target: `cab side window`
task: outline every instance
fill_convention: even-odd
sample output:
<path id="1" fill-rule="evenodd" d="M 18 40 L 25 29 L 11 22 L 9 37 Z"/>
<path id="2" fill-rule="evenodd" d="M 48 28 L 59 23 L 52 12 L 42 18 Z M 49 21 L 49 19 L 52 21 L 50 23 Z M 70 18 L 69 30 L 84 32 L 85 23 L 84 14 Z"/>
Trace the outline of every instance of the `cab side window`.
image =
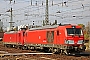
<path id="1" fill-rule="evenodd" d="M 59 37 L 59 30 L 57 30 L 57 34 Z"/>

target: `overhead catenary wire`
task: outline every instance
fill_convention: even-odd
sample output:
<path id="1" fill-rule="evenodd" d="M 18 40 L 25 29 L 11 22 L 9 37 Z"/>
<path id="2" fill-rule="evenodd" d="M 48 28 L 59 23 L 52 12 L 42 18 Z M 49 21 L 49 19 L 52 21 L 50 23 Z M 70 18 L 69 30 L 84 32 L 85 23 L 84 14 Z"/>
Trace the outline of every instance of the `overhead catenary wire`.
<path id="1" fill-rule="evenodd" d="M 27 6 L 22 8 L 16 9 L 18 10 L 14 10 L 12 11 L 17 11 L 25 9 L 31 6 L 28 6 L 30 5 Z M 71 10 L 75 10 L 77 9 L 73 9 Z M 60 4 L 62 3 L 57 3 Z M 53 4 L 56 5 L 58 4 Z M 41 7 L 43 6 L 38 6 Z M 81 8 L 76 8 L 79 9 Z M 35 9 L 34 11 L 36 11 Z M 34 8 L 34 7 L 33 6 L 33 8 Z M 31 10 L 31 12 L 32 12 L 32 11 Z"/>
<path id="2" fill-rule="evenodd" d="M 33 14 L 29 14 L 29 16 L 33 16 L 33 15 L 36 15 L 34 12 L 36 12 L 38 10 L 38 11 L 42 9 L 44 9 L 45 5 L 44 6 L 39 6 L 37 5 L 37 7 L 35 7 L 35 5 L 32 5 L 32 7 L 30 5 L 28 5 L 29 6 L 23 7 L 21 9 L 20 8 L 18 9 L 13 10 L 13 13 L 14 11 L 16 12 L 17 10 L 18 12 L 22 10 L 25 11 L 26 9 L 29 9 L 28 7 L 30 7 L 30 9 L 33 9 L 27 12 L 33 12 Z M 79 6 L 80 7 L 73 8 L 69 10 L 63 10 L 61 11 L 61 14 L 66 14 L 69 13 L 69 14 L 76 13 L 78 12 L 79 13 L 80 12 L 80 13 L 82 13 L 82 9 L 83 7 L 82 6 Z M 44 12 L 43 12 L 43 15 L 40 16 L 41 13 L 38 13 L 38 15 L 37 15 L 38 17 L 44 17 Z M 57 6 L 57 5 L 60 5 L 62 7 L 60 4 L 62 3 L 56 3 L 56 4 L 53 3 L 53 6 Z M 19 14 L 15 14 L 15 16 L 24 14 L 24 12 Z M 88 7 L 87 8 L 90 7 L 89 5 L 88 6 L 84 6 L 84 4 L 83 4 L 84 8 Z M 52 13 L 52 15 L 55 15 L 56 18 L 57 16 L 59 17 L 57 14 L 56 15 Z M 49 5 L 49 8 L 52 8 L 52 5 Z M 70 1 L 67 2 L 69 4 L 69 3 L 74 3 Z M 81 10 L 81 11 L 79 11 L 79 12 L 75 10 Z M 37 18 L 37 17 L 32 17 L 32 20 L 33 18 Z M 66 18 L 70 16 L 67 16 Z M 39 7 L 37 8 L 37 7 Z M 66 8 L 68 8 L 66 7 Z M 87 9 L 86 9 L 88 11 Z M 66 16 L 64 15 L 64 16 Z M 77 1 L 76 2 L 77 2 Z M 16 2 L 17 3 L 17 2 Z M 81 5 L 81 4 L 80 4 Z M 78 5 L 77 6 L 78 6 Z M 35 9 L 34 8 L 35 8 Z M 34 10 L 33 10 L 34 9 Z M 51 15 L 50 15 L 51 16 Z M 60 16 L 61 17 L 61 16 Z M 23 22 L 23 21 L 22 22 Z"/>
<path id="3" fill-rule="evenodd" d="M 83 8 L 81 7 L 73 9 L 72 10 L 76 10 Z M 68 11 L 71 13 L 70 11 L 71 11 L 71 10 L 67 10 L 66 11 L 62 11 L 62 12 L 67 13 L 67 12 Z M 36 9 L 36 10 L 29 11 L 27 12 L 32 12 L 40 9 Z M 90 6 L 84 6 L 86 7 L 90 7 Z M 41 9 L 43 9 L 42 7 Z M 15 9 L 15 11 L 16 11 L 16 10 Z"/>
<path id="4" fill-rule="evenodd" d="M 74 2 L 78 2 L 76 1 L 71 1 Z M 25 9 L 25 7 L 22 8 Z M 60 4 L 62 3 L 57 3 Z M 53 4 L 56 5 L 58 4 Z M 23 2 L 25 2 L 24 0 Z M 29 7 L 28 5 L 27 7 Z M 28 0 L 28 2 L 29 2 L 29 1 Z M 70 1 L 70 3 L 71 3 L 71 2 Z M 19 9 L 18 8 L 18 10 L 19 10 Z M 22 9 L 21 8 L 21 10 L 22 10 Z"/>
<path id="5" fill-rule="evenodd" d="M 66 10 L 68 11 L 80 9 L 83 7 L 78 7 L 80 8 L 70 9 L 72 10 Z M 16 9 L 18 10 L 22 10 L 28 7 L 31 7 L 29 6 L 25 7 L 24 7 L 20 9 Z M 53 5 L 55 5 L 62 4 L 60 3 L 56 4 Z M 39 6 L 37 7 L 41 7 L 43 6 Z M 36 9 L 37 10 L 32 10 L 34 11 L 38 10 Z M 50 5 L 49 7 L 51 7 Z M 31 10 L 30 12 L 32 12 Z M 34 7 L 33 6 L 33 8 L 34 8 Z M 16 10 L 15 9 L 15 11 L 16 11 Z M 64 12 L 65 12 L 65 11 L 64 10 Z"/>

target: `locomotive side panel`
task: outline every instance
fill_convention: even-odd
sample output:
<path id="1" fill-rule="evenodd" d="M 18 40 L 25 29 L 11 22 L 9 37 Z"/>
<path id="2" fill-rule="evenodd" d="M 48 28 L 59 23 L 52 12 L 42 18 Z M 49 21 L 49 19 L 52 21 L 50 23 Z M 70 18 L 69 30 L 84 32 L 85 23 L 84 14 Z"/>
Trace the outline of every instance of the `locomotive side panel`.
<path id="1" fill-rule="evenodd" d="M 65 45 L 66 34 L 66 30 L 64 26 L 62 30 L 62 28 L 60 29 L 61 33 L 60 36 L 60 40 L 61 44 L 64 44 Z"/>
<path id="2" fill-rule="evenodd" d="M 46 44 L 47 43 L 47 39 L 46 35 L 47 31 L 45 30 L 39 30 L 38 33 L 38 39 L 42 42 L 39 44 Z"/>
<path id="3" fill-rule="evenodd" d="M 56 34 L 57 40 L 57 44 L 61 45 L 65 44 L 65 40 L 66 36 L 65 34 L 66 34 L 65 30 L 66 32 L 65 27 L 61 26 L 59 28 L 58 26 L 57 32 L 57 36 Z"/>
<path id="4" fill-rule="evenodd" d="M 30 31 L 26 32 L 26 42 L 24 43 L 28 44 L 26 43 L 31 44 L 42 44 L 46 42 L 46 31 L 44 30 L 38 30 L 40 31 L 36 30 L 34 31 Z"/>
<path id="5" fill-rule="evenodd" d="M 52 43 L 56 44 L 56 38 L 55 33 L 56 35 L 55 29 L 47 29 L 43 30 L 35 30 L 26 32 L 25 36 L 27 36 L 25 38 L 26 42 L 24 43 L 28 44 L 26 43 L 30 44 L 28 43 L 37 44 L 54 44 Z"/>
<path id="6" fill-rule="evenodd" d="M 16 44 L 17 42 L 17 33 L 5 33 L 4 35 L 3 42 L 6 44 Z"/>
<path id="7" fill-rule="evenodd" d="M 7 42 L 8 38 L 8 36 L 5 32 L 3 38 L 3 42 Z"/>
<path id="8" fill-rule="evenodd" d="M 38 44 L 39 41 L 37 41 L 38 36 L 36 35 L 38 34 L 37 31 L 30 31 L 28 32 L 27 33 L 26 39 L 27 38 L 25 43 L 29 43 L 27 44 L 31 43 L 32 44 L 36 43 L 36 40 Z"/>

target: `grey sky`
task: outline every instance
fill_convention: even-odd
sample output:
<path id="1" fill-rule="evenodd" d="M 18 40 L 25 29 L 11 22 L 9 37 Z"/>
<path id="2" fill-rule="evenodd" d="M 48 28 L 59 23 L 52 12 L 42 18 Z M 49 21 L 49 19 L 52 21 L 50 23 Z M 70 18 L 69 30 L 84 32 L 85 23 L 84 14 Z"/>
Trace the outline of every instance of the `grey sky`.
<path id="1" fill-rule="evenodd" d="M 2 1 L 4 0 L 0 0 L 0 12 L 2 15 L 0 16 L 0 20 L 1 18 L 4 24 L 4 28 L 5 27 L 9 26 L 9 23 L 8 23 L 10 20 L 10 12 L 5 12 L 8 10 L 12 7 L 13 9 L 13 21 L 15 22 L 14 25 L 16 26 L 24 24 L 27 24 L 32 25 L 32 21 L 35 21 L 35 25 L 41 25 L 43 19 L 44 21 L 45 17 L 45 0 L 39 0 L 32 0 L 32 7 L 31 4 L 31 0 L 15 0 L 16 1 L 14 5 L 14 3 L 13 0 L 11 4 L 10 5 L 9 1 L 6 0 Z M 54 20 L 58 20 L 58 23 L 66 23 L 81 24 L 85 24 L 85 26 L 87 22 L 88 22 L 90 18 L 90 0 L 53 0 L 53 7 L 52 4 L 52 0 L 49 0 L 49 22 L 54 22 Z M 67 2 L 66 5 L 64 3 L 62 7 L 62 2 L 63 2 L 65 1 Z M 37 7 L 36 4 L 35 6 L 36 2 L 37 1 Z M 42 1 L 43 1 L 43 7 L 42 5 Z M 59 11 L 62 13 L 57 13 Z M 27 14 L 29 16 L 24 16 Z M 73 17 L 74 16 L 76 17 Z"/>

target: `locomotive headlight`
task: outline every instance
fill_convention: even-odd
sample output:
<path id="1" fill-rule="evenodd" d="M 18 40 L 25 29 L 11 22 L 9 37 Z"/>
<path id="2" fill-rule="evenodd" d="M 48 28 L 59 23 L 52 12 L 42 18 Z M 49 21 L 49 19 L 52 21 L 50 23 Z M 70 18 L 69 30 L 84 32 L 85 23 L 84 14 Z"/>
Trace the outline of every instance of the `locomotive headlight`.
<path id="1" fill-rule="evenodd" d="M 65 43 L 68 44 L 74 44 L 74 40 L 65 40 Z"/>
<path id="2" fill-rule="evenodd" d="M 78 43 L 76 44 L 83 44 L 85 42 L 82 40 L 78 40 Z"/>

